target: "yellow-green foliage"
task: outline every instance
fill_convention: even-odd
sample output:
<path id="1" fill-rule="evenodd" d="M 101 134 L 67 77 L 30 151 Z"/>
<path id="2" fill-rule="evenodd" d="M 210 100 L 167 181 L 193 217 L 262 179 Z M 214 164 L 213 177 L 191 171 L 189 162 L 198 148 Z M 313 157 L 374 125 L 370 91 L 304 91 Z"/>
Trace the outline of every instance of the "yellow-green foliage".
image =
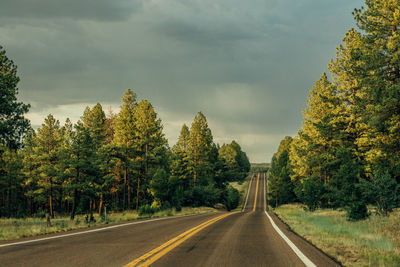
<path id="1" fill-rule="evenodd" d="M 144 218 L 151 218 L 171 216 L 208 213 L 217 211 L 216 209 L 205 207 L 199 207 L 195 208 L 187 207 L 183 207 L 179 213 L 174 209 L 160 211 L 153 214 L 154 215 L 139 216 L 136 211 L 128 211 L 120 213 L 112 213 L 107 215 L 107 222 L 97 215 L 94 215 L 95 219 L 95 222 L 91 222 L 90 224 L 86 223 L 85 216 L 83 215 L 76 216 L 74 221 L 72 221 L 67 217 L 57 217 L 51 220 L 52 227 L 47 227 L 46 219 L 40 218 L 12 219 L 0 219 L 0 240 L 7 240 L 44 234 L 60 232 L 76 229 L 85 228 L 107 224 L 134 220 Z"/>
<path id="2" fill-rule="evenodd" d="M 312 212 L 305 211 L 301 205 L 290 204 L 292 205 L 283 205 L 275 210 L 279 217 L 285 221 L 291 228 L 328 254 L 336 258 L 345 266 L 400 266 L 400 210 L 393 211 L 389 217 L 377 216 L 372 214 L 368 220 L 353 222 L 347 221 L 345 212 L 328 209 L 323 209 Z"/>
<path id="3" fill-rule="evenodd" d="M 231 186 L 239 191 L 240 198 L 239 202 L 239 206 L 235 209 L 237 210 L 241 210 L 244 204 L 247 193 L 248 188 L 250 179 L 249 180 L 249 176 L 245 181 L 240 184 L 239 182 L 230 182 L 229 185 L 231 185 Z"/>

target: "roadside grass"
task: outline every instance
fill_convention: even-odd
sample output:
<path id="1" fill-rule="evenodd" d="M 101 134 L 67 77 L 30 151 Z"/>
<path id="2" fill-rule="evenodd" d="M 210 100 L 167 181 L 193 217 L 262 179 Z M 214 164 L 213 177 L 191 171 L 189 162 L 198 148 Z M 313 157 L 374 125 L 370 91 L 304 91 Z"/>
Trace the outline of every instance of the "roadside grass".
<path id="1" fill-rule="evenodd" d="M 352 222 L 346 220 L 346 216 L 344 211 L 325 209 L 318 210 L 314 212 L 305 211 L 300 204 L 291 204 L 287 205 L 282 205 L 273 211 L 296 232 L 305 238 L 328 254 L 339 260 L 345 266 L 400 266 L 400 209 L 396 210 L 387 217 L 380 216 L 373 213 L 370 218 L 363 221 Z"/>
<path id="2" fill-rule="evenodd" d="M 94 213 L 95 222 L 86 223 L 85 215 L 79 215 L 75 216 L 75 220 L 71 221 L 68 216 L 62 217 L 57 217 L 51 220 L 52 227 L 47 227 L 47 221 L 43 218 L 30 218 L 16 219 L 12 218 L 6 219 L 0 219 L 0 240 L 7 240 L 25 237 L 29 237 L 44 234 L 54 233 L 67 231 L 77 229 L 87 228 L 112 223 L 124 222 L 129 221 L 146 218 L 154 218 L 172 216 L 217 212 L 217 210 L 209 207 L 182 207 L 182 210 L 178 212 L 174 209 L 165 210 L 159 211 L 151 215 L 145 215 L 139 216 L 136 211 L 130 211 L 109 213 L 106 220 Z"/>
<path id="3" fill-rule="evenodd" d="M 240 198 L 239 200 L 239 204 L 237 208 L 232 211 L 237 211 L 242 210 L 246 197 L 248 189 L 250 178 L 252 176 L 248 176 L 242 183 L 236 182 L 230 182 L 229 185 L 230 185 L 239 191 Z"/>

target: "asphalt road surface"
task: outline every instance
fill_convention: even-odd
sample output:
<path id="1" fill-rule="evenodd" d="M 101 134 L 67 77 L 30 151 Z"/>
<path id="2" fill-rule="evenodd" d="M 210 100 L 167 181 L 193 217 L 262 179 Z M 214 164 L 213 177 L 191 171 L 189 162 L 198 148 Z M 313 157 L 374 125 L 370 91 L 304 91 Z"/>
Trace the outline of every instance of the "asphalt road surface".
<path id="1" fill-rule="evenodd" d="M 0 266 L 149 266 L 291 266 L 339 266 L 335 262 L 304 240 L 292 232 L 271 213 L 265 213 L 265 180 L 263 174 L 252 176 L 246 204 L 242 212 L 230 213 L 218 213 L 177 217 L 171 217 L 153 220 L 146 220 L 108 227 L 92 228 L 90 233 L 85 230 L 68 232 L 67 234 L 58 234 L 0 242 Z"/>

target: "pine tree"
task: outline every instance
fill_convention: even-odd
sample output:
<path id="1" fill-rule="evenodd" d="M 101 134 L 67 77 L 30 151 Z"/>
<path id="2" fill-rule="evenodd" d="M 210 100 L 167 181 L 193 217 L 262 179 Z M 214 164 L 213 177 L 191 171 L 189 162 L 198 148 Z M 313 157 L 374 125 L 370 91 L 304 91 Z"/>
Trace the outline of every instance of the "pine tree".
<path id="1" fill-rule="evenodd" d="M 40 178 L 38 182 L 40 189 L 34 193 L 48 196 L 49 202 L 49 212 L 51 217 L 54 218 L 54 202 L 53 202 L 57 187 L 58 187 L 61 181 L 59 181 L 60 173 L 58 168 L 60 150 L 62 143 L 62 132 L 60 128 L 60 123 L 51 114 L 46 117 L 42 127 L 37 130 L 37 150 L 38 156 L 37 158 L 39 167 L 38 168 Z"/>
<path id="2" fill-rule="evenodd" d="M 290 152 L 290 158 L 293 170 L 292 178 L 295 182 L 297 187 L 296 191 L 299 198 L 304 198 L 305 186 L 304 180 L 311 179 L 313 183 L 318 182 L 329 188 L 332 182 L 333 171 L 332 166 L 335 159 L 336 148 L 348 139 L 344 138 L 347 128 L 347 124 L 346 107 L 338 96 L 336 88 L 328 79 L 325 73 L 315 84 L 310 93 L 307 103 L 307 108 L 303 111 L 304 119 L 303 126 L 294 140 Z M 332 204 L 332 194 L 327 191 L 325 196 L 325 200 L 320 202 L 325 206 Z"/>
<path id="3" fill-rule="evenodd" d="M 166 155 L 167 149 L 167 142 L 162 131 L 163 129 L 161 121 L 157 116 L 157 114 L 154 110 L 153 106 L 146 100 L 142 100 L 138 102 L 135 112 L 134 117 L 136 133 L 136 147 L 137 153 L 135 161 L 139 169 L 139 173 L 137 180 L 136 208 L 138 211 L 141 192 L 146 192 L 151 178 L 159 168 L 163 168 L 167 167 Z"/>
<path id="4" fill-rule="evenodd" d="M 212 168 L 212 163 L 210 160 L 212 150 L 213 140 L 212 136 L 211 131 L 208 127 L 207 121 L 205 116 L 200 112 L 197 113 L 191 126 L 188 145 L 188 151 L 189 169 L 191 174 L 193 178 L 193 186 L 199 183 L 208 183 L 207 179 L 210 174 L 211 176 Z"/>
<path id="5" fill-rule="evenodd" d="M 133 175 L 132 169 L 134 169 L 134 160 L 136 156 L 136 135 L 137 133 L 134 115 L 136 111 L 137 102 L 136 101 L 136 94 L 128 88 L 122 98 L 123 103 L 120 111 L 115 120 L 115 127 L 114 140 L 115 144 L 119 147 L 121 151 L 120 160 L 120 164 L 117 164 L 122 168 L 123 176 L 123 209 L 127 208 L 127 195 L 128 197 L 128 207 L 130 207 L 130 184 L 132 184 L 131 179 Z"/>
<path id="6" fill-rule="evenodd" d="M 94 149 L 98 151 L 99 147 L 105 143 L 107 133 L 106 132 L 106 117 L 104 112 L 100 103 L 98 103 L 91 109 L 88 107 L 86 108 L 82 117 L 82 121 L 84 126 L 89 130 L 90 134 L 93 139 L 95 143 L 95 145 Z"/>
<path id="7" fill-rule="evenodd" d="M 377 162 L 374 167 L 380 164 L 381 161 L 389 161 L 391 167 L 387 170 L 395 177 L 397 177 L 397 182 L 400 183 L 400 168 L 398 167 L 400 163 L 400 141 L 398 137 L 400 132 L 400 31 L 399 24 L 400 2 L 397 0 L 366 0 L 366 9 L 361 9 L 355 10 L 354 14 L 357 24 L 361 31 L 363 49 L 360 49 L 358 55 L 359 59 L 360 71 L 353 74 L 359 84 L 363 87 L 367 97 L 366 105 L 363 105 L 363 118 L 368 121 L 373 131 L 369 136 L 370 141 L 373 145 L 375 151 L 368 154 Z"/>
<path id="8" fill-rule="evenodd" d="M 30 128 L 30 121 L 23 116 L 26 114 L 31 106 L 17 101 L 18 90 L 17 85 L 20 79 L 17 75 L 17 67 L 12 60 L 7 57 L 5 51 L 1 45 L 0 48 L 0 124 L 0 143 L 11 149 L 17 149 L 21 144 L 26 133 Z"/>
<path id="9" fill-rule="evenodd" d="M 178 142 L 174 145 L 173 150 L 171 166 L 171 179 L 176 180 L 180 184 L 177 186 L 182 186 L 182 190 L 188 188 L 189 184 L 190 175 L 188 157 L 188 148 L 190 132 L 188 127 L 184 124 L 181 129 L 180 134 L 178 138 Z"/>
<path id="10" fill-rule="evenodd" d="M 275 207 L 279 205 L 294 202 L 296 199 L 294 193 L 294 186 L 290 176 L 291 176 L 292 172 L 289 156 L 289 151 L 292 140 L 292 137 L 285 137 L 281 142 L 277 153 L 275 153 L 272 159 L 271 163 L 271 167 L 268 173 L 268 180 L 269 204 Z"/>
<path id="11" fill-rule="evenodd" d="M 93 148 L 95 146 L 96 142 L 92 136 L 88 128 L 85 127 L 82 122 L 78 121 L 78 123 L 74 126 L 74 130 L 71 134 L 71 138 L 72 142 L 70 146 L 67 150 L 66 156 L 63 160 L 64 169 L 65 169 L 66 184 L 65 186 L 66 190 L 72 194 L 72 203 L 71 218 L 73 221 L 77 207 L 82 197 L 87 198 L 86 209 L 91 213 L 93 212 L 92 208 L 92 204 L 97 194 L 99 187 L 99 177 L 98 158 L 96 152 Z"/>

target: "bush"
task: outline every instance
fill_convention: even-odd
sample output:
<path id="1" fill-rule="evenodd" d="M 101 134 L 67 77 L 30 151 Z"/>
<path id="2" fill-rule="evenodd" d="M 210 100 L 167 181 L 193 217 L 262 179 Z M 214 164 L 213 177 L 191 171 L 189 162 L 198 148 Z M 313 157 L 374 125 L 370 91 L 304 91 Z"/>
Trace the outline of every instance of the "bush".
<path id="1" fill-rule="evenodd" d="M 364 191 L 369 191 L 369 198 L 372 203 L 376 204 L 377 208 L 377 211 L 379 214 L 387 216 L 389 212 L 392 212 L 394 208 L 396 208 L 399 199 L 398 194 L 399 196 L 399 186 L 394 178 L 387 172 L 378 171 L 373 178 L 372 182 L 363 182 Z"/>
<path id="2" fill-rule="evenodd" d="M 368 211 L 366 204 L 363 200 L 356 200 L 358 201 L 353 201 L 348 209 L 347 214 L 348 220 L 354 221 L 361 220 L 362 220 L 368 217 L 369 216 Z"/>
<path id="3" fill-rule="evenodd" d="M 176 211 L 179 212 L 182 210 L 182 207 L 180 203 L 177 203 L 175 207 Z"/>
<path id="4" fill-rule="evenodd" d="M 315 181 L 311 178 L 305 180 L 303 186 L 303 201 L 306 205 L 309 211 L 314 211 L 318 208 L 320 204 L 320 200 L 323 194 L 324 189 L 322 184 L 317 181 Z"/>
<path id="5" fill-rule="evenodd" d="M 147 204 L 145 205 L 140 207 L 139 210 L 139 216 L 148 215 L 153 215 L 156 211 L 157 213 L 158 209 Z"/>
<path id="6" fill-rule="evenodd" d="M 227 208 L 228 211 L 235 209 L 238 206 L 239 202 L 239 191 L 231 186 L 230 185 L 227 189 L 225 204 Z"/>

